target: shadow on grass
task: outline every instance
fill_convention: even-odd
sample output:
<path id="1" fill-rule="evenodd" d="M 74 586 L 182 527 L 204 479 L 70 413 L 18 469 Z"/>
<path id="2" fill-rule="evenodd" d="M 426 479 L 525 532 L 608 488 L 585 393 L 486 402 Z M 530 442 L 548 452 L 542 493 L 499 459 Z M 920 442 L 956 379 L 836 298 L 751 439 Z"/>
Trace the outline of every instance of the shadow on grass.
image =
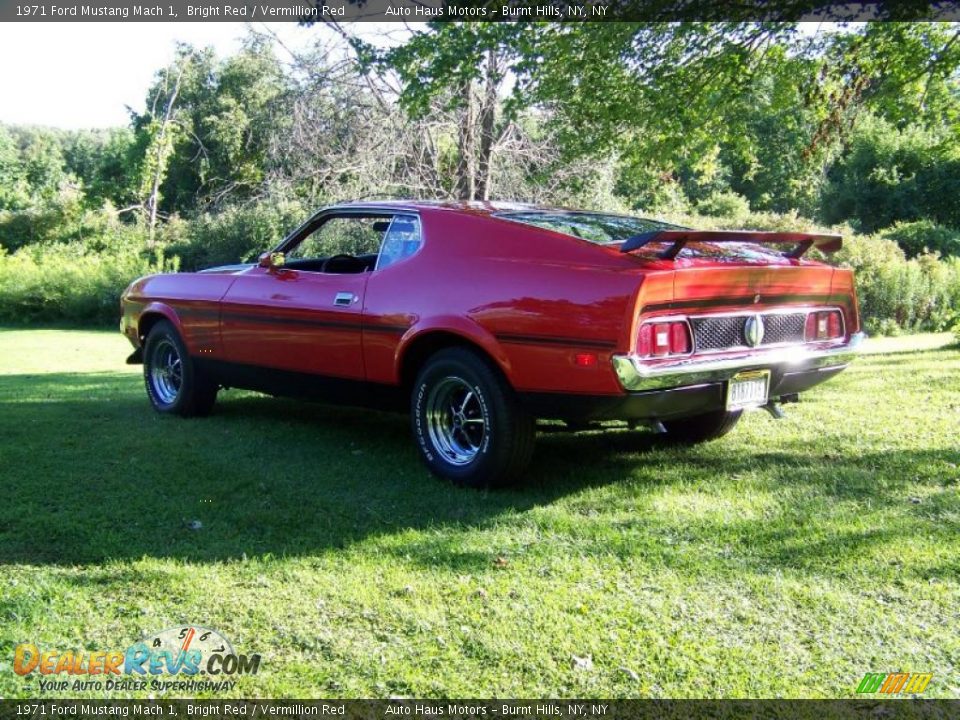
<path id="1" fill-rule="evenodd" d="M 479 531 L 585 490 L 623 482 L 653 485 L 678 482 L 662 469 L 681 467 L 689 477 L 718 481 L 758 469 L 788 487 L 806 484 L 817 501 L 799 509 L 797 523 L 770 523 L 763 519 L 744 518 L 718 525 L 709 521 L 668 529 L 655 511 L 627 490 L 581 517 L 569 507 L 572 524 L 612 523 L 603 512 L 623 509 L 634 531 L 645 533 L 660 561 L 681 566 L 686 561 L 677 547 L 661 541 L 664 532 L 681 532 L 684 543 L 732 546 L 738 561 L 757 569 L 823 567 L 823 557 L 835 557 L 838 574 L 869 547 L 903 541 L 936 525 L 923 515 L 935 502 L 896 523 L 865 532 L 837 532 L 825 537 L 810 531 L 835 503 L 864 502 L 876 508 L 903 502 L 896 489 L 910 480 L 902 467 L 958 461 L 955 453 L 925 451 L 819 457 L 797 446 L 773 453 L 733 453 L 713 448 L 671 448 L 651 433 L 622 431 L 542 435 L 530 474 L 518 488 L 487 493 L 457 489 L 430 476 L 419 463 L 405 416 L 270 399 L 249 394 L 225 393 L 213 417 L 189 420 L 160 416 L 148 406 L 139 376 L 115 373 L 0 376 L 0 491 L 0 562 L 70 565 L 146 557 L 168 557 L 205 562 L 247 557 L 313 555 L 345 548 L 370 537 L 399 535 L 408 530 L 437 530 L 391 545 L 405 561 L 470 570 L 491 565 L 491 554 L 470 549 L 449 536 L 459 530 Z M 576 535 L 577 552 L 629 556 L 636 548 L 600 531 Z"/>

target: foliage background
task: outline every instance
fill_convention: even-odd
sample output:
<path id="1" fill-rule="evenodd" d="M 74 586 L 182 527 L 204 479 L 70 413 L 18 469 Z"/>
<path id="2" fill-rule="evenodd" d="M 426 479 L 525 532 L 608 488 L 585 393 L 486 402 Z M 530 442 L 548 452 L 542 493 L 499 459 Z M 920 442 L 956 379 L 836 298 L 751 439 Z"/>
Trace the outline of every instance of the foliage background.
<path id="1" fill-rule="evenodd" d="M 181 45 L 168 66 L 160 69 L 128 127 L 79 131 L 0 125 L 0 322 L 115 322 L 118 296 L 130 279 L 145 273 L 247 261 L 275 244 L 311 210 L 328 202 L 375 196 L 517 200 L 659 216 L 694 227 L 839 230 L 848 242 L 836 261 L 856 269 L 865 326 L 874 333 L 949 329 L 960 318 L 960 122 L 960 32 L 954 24 L 886 22 L 811 34 L 790 23 L 582 24 L 444 24 L 421 27 L 397 46 L 359 40 L 346 28 L 318 27 L 314 46 L 298 52 L 252 30 L 237 54 L 218 58 L 212 50 Z"/>

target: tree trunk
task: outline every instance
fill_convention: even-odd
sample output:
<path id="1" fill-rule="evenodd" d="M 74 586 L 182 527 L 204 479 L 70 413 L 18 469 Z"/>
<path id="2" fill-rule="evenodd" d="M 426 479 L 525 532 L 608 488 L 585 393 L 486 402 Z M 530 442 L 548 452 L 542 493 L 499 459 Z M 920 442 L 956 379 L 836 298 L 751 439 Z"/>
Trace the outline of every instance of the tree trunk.
<path id="1" fill-rule="evenodd" d="M 499 80 L 499 74 L 497 58 L 495 51 L 490 50 L 487 57 L 485 90 L 480 111 L 480 144 L 478 161 L 477 194 L 479 199 L 486 201 L 490 196 L 490 184 L 494 144 L 494 134 L 498 96 Z"/>
<path id="2" fill-rule="evenodd" d="M 463 103 L 461 114 L 459 132 L 459 158 L 457 170 L 457 193 L 459 198 L 463 200 L 474 200 L 476 196 L 476 136 L 474 102 L 472 81 L 466 79 L 462 84 L 460 89 Z"/>
<path id="3" fill-rule="evenodd" d="M 147 200 L 148 222 L 149 233 L 148 240 L 148 247 L 153 248 L 155 243 L 155 230 L 159 197 L 159 189 L 163 179 L 167 162 L 166 136 L 169 125 L 172 120 L 173 113 L 183 73 L 183 66 L 181 63 L 172 93 L 168 99 L 156 143 L 156 152 L 154 174 L 150 194 Z"/>

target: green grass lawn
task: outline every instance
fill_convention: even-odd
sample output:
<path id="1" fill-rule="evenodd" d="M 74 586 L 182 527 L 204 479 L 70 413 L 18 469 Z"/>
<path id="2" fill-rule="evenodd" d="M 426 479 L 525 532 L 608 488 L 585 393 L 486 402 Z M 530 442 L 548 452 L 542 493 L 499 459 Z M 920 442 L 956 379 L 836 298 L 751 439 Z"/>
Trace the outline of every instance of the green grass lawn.
<path id="1" fill-rule="evenodd" d="M 527 481 L 513 490 L 485 493 L 460 490 L 431 478 L 418 462 L 405 417 L 289 402 L 235 391 L 223 393 L 214 416 L 199 421 L 160 417 L 147 404 L 139 368 L 122 364 L 130 349 L 117 332 L 0 329 L 0 697 L 37 696 L 36 673 L 25 680 L 12 672 L 14 646 L 28 641 L 48 649 L 124 649 L 143 635 L 189 622 L 220 630 L 240 652 L 262 654 L 261 673 L 241 679 L 232 696 L 689 697 L 851 697 L 864 672 L 933 672 L 926 697 L 960 696 L 960 351 L 907 339 L 882 345 L 835 380 L 807 394 L 777 423 L 763 413 L 750 413 L 730 437 L 698 448 L 670 448 L 648 431 L 543 433 Z M 576 667 L 572 657 L 591 657 L 592 667 Z"/>

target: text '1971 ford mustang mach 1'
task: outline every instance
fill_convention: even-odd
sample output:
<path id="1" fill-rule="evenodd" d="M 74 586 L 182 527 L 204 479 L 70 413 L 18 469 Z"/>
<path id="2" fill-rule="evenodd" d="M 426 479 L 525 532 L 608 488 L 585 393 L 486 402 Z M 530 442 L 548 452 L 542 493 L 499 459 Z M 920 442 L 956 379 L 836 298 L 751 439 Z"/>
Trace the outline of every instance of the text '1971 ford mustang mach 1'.
<path id="1" fill-rule="evenodd" d="M 573 428 L 599 419 L 645 423 L 681 442 L 705 441 L 730 432 L 745 409 L 764 407 L 778 415 L 780 404 L 843 370 L 862 341 L 852 272 L 802 257 L 811 247 L 828 254 L 842 246 L 839 236 L 792 233 L 694 231 L 643 218 L 492 203 L 367 202 L 342 204 L 319 211 L 255 264 L 145 277 L 132 283 L 123 295 L 121 328 L 136 348 L 129 362 L 142 362 L 148 399 L 159 412 L 188 416 L 209 414 L 220 388 L 244 388 L 274 394 L 410 411 L 415 445 L 432 472 L 466 486 L 491 486 L 519 477 L 531 458 L 537 418 L 561 419 Z"/>

